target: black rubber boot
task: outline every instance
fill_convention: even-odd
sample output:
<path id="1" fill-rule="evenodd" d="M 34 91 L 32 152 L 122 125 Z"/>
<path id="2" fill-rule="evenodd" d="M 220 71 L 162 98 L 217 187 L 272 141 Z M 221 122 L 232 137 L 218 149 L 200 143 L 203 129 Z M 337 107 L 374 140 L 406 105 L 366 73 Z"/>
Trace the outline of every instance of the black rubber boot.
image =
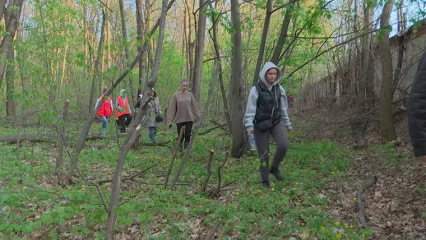
<path id="1" fill-rule="evenodd" d="M 186 150 L 189 144 L 189 142 L 185 141 L 184 144 L 184 150 Z"/>
<path id="2" fill-rule="evenodd" d="M 266 188 L 267 189 L 271 189 L 271 188 L 270 184 L 268 180 L 264 180 L 263 182 L 262 180 L 262 187 Z"/>
<path id="3" fill-rule="evenodd" d="M 270 173 L 275 176 L 275 177 L 277 180 L 278 181 L 283 181 L 283 177 L 281 173 L 278 168 L 271 167 L 273 168 L 270 169 Z"/>

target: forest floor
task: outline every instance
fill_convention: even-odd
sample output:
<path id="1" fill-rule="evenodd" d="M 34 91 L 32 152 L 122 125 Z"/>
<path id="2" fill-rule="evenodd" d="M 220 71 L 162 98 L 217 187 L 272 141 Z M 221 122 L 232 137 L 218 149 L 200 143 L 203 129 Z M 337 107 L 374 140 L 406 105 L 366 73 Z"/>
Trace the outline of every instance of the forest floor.
<path id="1" fill-rule="evenodd" d="M 380 141 L 378 120 L 373 118 L 366 131 L 365 137 L 368 148 L 363 150 L 352 151 L 351 164 L 344 176 L 337 181 L 333 181 L 328 184 L 322 190 L 327 197 L 331 200 L 329 206 L 329 214 L 344 222 L 358 218 L 358 209 L 354 201 L 358 189 L 369 176 L 376 176 L 378 180 L 374 186 L 365 191 L 365 209 L 368 225 L 373 233 L 370 239 L 426 239 L 426 165 L 421 165 L 414 159 L 408 134 L 406 113 L 397 116 L 395 125 L 398 138 L 398 142 L 392 142 L 382 145 Z M 350 119 L 352 113 L 332 110 L 315 111 L 311 110 L 298 114 L 304 132 L 309 132 L 312 139 L 322 139 L 326 138 L 348 148 L 353 148 L 355 140 L 351 135 L 351 131 L 345 119 Z"/>
<path id="2" fill-rule="evenodd" d="M 309 116 L 300 114 L 294 119 L 294 132 L 289 135 L 291 145 L 286 159 L 281 168 L 285 177 L 284 182 L 277 182 L 271 178 L 273 188 L 269 190 L 262 189 L 259 182 L 257 158 L 251 153 L 238 160 L 225 157 L 230 145 L 230 138 L 220 129 L 198 136 L 191 151 L 191 157 L 187 162 L 176 189 L 164 189 L 163 185 L 167 169 L 170 162 L 175 131 L 158 131 L 158 142 L 169 142 L 164 146 L 143 146 L 138 150 L 129 152 L 123 173 L 123 178 L 144 172 L 131 180 L 123 181 L 116 227 L 116 239 L 206 239 L 212 232 L 215 239 L 425 239 L 426 203 L 426 169 L 414 161 L 408 144 L 402 140 L 398 146 L 393 143 L 378 145 L 373 135 L 369 141 L 370 147 L 365 150 L 356 151 L 352 149 L 350 133 L 343 127 L 336 128 L 325 119 L 320 129 L 311 118 L 320 119 L 325 115 L 319 113 L 315 117 L 311 111 Z M 104 239 L 104 226 L 107 216 L 102 200 L 108 205 L 111 184 L 107 182 L 96 186 L 88 185 L 80 179 L 90 177 L 92 183 L 112 178 L 118 153 L 118 142 L 122 142 L 124 138 L 116 138 L 114 127 L 111 123 L 107 138 L 88 142 L 79 159 L 79 171 L 81 175 L 76 174 L 72 185 L 60 187 L 53 173 L 57 154 L 55 143 L 23 143 L 19 149 L 14 145 L 0 143 L 0 239 Z M 360 227 L 356 202 L 356 191 L 369 174 L 379 178 L 376 184 L 365 191 L 365 206 L 368 228 L 364 229 Z M 207 164 L 211 150 L 214 150 L 211 176 L 205 192 L 203 188 L 207 173 Z M 21 129 L 21 133 L 54 133 L 53 129 Z M 15 135 L 17 130 L 0 128 L 0 136 Z M 78 134 L 80 125 L 69 127 L 69 134 Z M 179 154 L 172 171 L 171 180 L 183 155 Z M 147 143 L 147 134 L 145 130 L 141 139 Z M 95 133 L 99 128 L 98 124 L 91 127 Z M 65 153 L 65 168 L 70 160 Z M 72 144 L 66 150 L 72 153 Z M 207 127 L 199 131 L 204 133 Z M 224 167 L 219 169 L 226 159 Z"/>

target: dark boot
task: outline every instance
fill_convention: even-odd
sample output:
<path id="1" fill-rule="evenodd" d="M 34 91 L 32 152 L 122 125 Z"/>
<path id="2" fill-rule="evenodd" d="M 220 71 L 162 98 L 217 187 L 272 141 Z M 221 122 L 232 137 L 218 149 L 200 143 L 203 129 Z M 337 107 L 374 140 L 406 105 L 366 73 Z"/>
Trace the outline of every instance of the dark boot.
<path id="1" fill-rule="evenodd" d="M 270 172 L 273 176 L 274 175 L 278 182 L 279 181 L 283 181 L 283 177 L 281 173 L 278 168 L 272 167 L 271 166 Z"/>
<path id="2" fill-rule="evenodd" d="M 189 144 L 189 140 L 188 143 L 186 140 L 184 143 L 184 150 L 186 150 Z"/>
<path id="3" fill-rule="evenodd" d="M 271 189 L 271 188 L 270 184 L 268 180 L 263 180 L 262 183 L 262 187 L 266 188 L 267 189 Z"/>

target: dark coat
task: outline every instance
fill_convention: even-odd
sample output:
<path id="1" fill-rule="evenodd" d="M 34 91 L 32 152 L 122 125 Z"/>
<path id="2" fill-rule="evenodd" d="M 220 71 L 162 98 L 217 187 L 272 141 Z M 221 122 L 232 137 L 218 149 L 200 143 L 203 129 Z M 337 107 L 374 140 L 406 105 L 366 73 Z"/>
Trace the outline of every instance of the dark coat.
<path id="1" fill-rule="evenodd" d="M 410 99 L 408 109 L 408 121 L 409 133 L 413 147 L 414 153 L 416 157 L 426 155 L 426 51 L 421 58 L 419 62 L 418 68 L 415 77 L 411 90 Z"/>

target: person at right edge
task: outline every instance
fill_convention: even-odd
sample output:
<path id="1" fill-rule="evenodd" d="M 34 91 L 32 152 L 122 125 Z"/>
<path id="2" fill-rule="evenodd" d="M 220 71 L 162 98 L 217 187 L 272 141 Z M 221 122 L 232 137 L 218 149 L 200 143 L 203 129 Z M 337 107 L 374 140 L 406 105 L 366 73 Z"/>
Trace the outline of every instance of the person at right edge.
<path id="1" fill-rule="evenodd" d="M 426 51 L 421 58 L 418 67 L 411 90 L 408 108 L 408 123 L 409 133 L 411 141 L 413 147 L 414 155 L 418 160 L 424 164 L 426 164 Z"/>
<path id="2" fill-rule="evenodd" d="M 192 93 L 187 91 L 188 86 L 189 82 L 185 79 L 182 79 L 180 85 L 179 91 L 174 94 L 171 98 L 167 110 L 167 126 L 171 127 L 173 121 L 176 123 L 178 136 L 179 136 L 181 128 L 185 125 L 184 138 L 184 150 L 188 147 L 190 140 L 192 128 L 194 121 L 197 122 L 200 120 L 200 114 L 198 105 Z"/>
<path id="3" fill-rule="evenodd" d="M 259 75 L 260 79 L 256 85 L 251 88 L 249 95 L 244 120 L 246 129 L 248 135 L 254 134 L 255 141 L 260 161 L 260 165 L 259 169 L 262 182 L 262 186 L 268 189 L 271 188 L 269 180 L 269 172 L 279 181 L 283 181 L 283 177 L 279 169 L 279 165 L 283 160 L 288 150 L 289 144 L 285 131 L 285 127 L 290 133 L 292 128 L 290 120 L 287 111 L 288 106 L 287 99 L 284 88 L 279 85 L 282 76 L 281 72 L 275 64 L 271 62 L 266 62 Z M 271 168 L 269 168 L 269 134 L 275 141 L 276 145 L 276 149 Z"/>

